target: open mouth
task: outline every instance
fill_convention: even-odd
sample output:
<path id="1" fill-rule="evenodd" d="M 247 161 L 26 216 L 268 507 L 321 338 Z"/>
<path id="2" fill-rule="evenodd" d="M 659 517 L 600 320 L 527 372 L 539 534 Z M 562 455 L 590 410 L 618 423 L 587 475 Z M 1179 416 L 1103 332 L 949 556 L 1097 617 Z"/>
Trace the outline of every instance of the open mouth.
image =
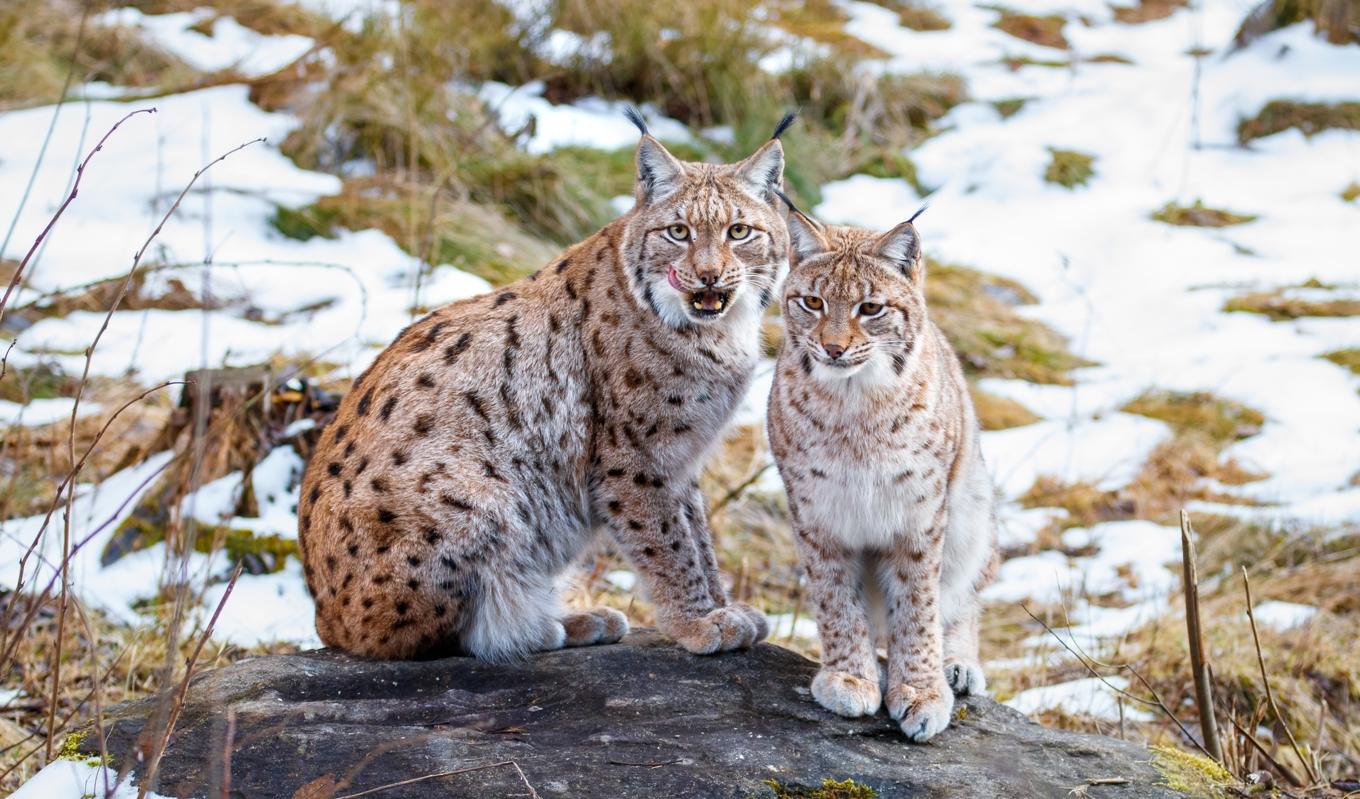
<path id="1" fill-rule="evenodd" d="M 726 308 L 730 300 L 731 291 L 707 289 L 688 293 L 687 300 L 691 308 L 697 315 L 710 317 L 720 315 Z"/>

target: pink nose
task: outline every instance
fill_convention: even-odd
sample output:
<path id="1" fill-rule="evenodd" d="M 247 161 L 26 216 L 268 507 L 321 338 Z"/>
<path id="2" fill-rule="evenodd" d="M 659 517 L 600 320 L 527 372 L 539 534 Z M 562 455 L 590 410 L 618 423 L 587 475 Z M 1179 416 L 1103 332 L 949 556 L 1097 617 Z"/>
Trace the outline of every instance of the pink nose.
<path id="1" fill-rule="evenodd" d="M 824 343 L 823 346 L 825 351 L 833 360 L 839 358 L 844 353 L 845 349 L 843 346 L 832 343 Z"/>

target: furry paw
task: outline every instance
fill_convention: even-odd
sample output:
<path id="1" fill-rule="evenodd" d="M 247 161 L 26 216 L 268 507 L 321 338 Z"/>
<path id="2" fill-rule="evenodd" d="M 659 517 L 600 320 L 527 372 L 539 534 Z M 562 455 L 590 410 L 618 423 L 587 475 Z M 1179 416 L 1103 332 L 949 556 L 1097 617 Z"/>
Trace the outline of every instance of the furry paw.
<path id="1" fill-rule="evenodd" d="M 565 645 L 570 647 L 614 643 L 621 639 L 630 629 L 626 616 L 621 612 L 611 608 L 601 607 L 578 613 L 569 614 L 561 619 L 565 632 Z"/>
<path id="2" fill-rule="evenodd" d="M 758 626 L 752 616 L 753 610 L 740 605 L 730 605 L 712 610 L 702 617 L 671 625 L 671 636 L 686 650 L 695 654 L 705 654 L 749 647 L 757 641 L 764 625 Z"/>
<path id="3" fill-rule="evenodd" d="M 763 640 L 769 635 L 769 624 L 767 618 L 764 613 L 753 607 L 745 603 L 731 603 L 731 607 L 741 612 L 754 624 L 756 632 L 753 644 Z"/>
<path id="4" fill-rule="evenodd" d="M 909 740 L 918 743 L 923 743 L 945 729 L 949 724 L 954 704 L 954 696 L 948 685 L 942 683 L 928 687 L 919 687 L 903 684 L 894 685 L 887 693 L 886 702 L 890 716 L 899 723 L 902 730 Z"/>
<path id="5" fill-rule="evenodd" d="M 567 632 L 562 621 L 550 620 L 543 629 L 543 633 L 537 647 L 537 651 L 549 651 L 561 649 L 567 644 Z"/>
<path id="6" fill-rule="evenodd" d="M 946 663 L 944 667 L 944 677 L 956 696 L 968 695 L 977 696 L 984 695 L 986 690 L 986 679 L 980 665 L 974 662 L 960 661 Z"/>
<path id="7" fill-rule="evenodd" d="M 845 717 L 855 717 L 875 714 L 881 705 L 881 694 L 878 684 L 847 672 L 824 669 L 818 672 L 811 685 L 812 694 L 819 704 L 832 712 Z"/>

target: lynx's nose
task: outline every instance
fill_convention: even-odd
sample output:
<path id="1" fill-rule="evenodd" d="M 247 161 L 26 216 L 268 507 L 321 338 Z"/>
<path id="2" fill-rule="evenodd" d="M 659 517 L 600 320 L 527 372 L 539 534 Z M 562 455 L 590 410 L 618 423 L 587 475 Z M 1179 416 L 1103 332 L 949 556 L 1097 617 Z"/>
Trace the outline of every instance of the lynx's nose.
<path id="1" fill-rule="evenodd" d="M 831 359 L 838 359 L 845 351 L 845 347 L 839 344 L 823 342 L 823 348 Z"/>
<path id="2" fill-rule="evenodd" d="M 720 276 L 720 270 L 715 267 L 709 267 L 696 270 L 696 277 L 701 288 L 707 288 L 716 285 Z"/>

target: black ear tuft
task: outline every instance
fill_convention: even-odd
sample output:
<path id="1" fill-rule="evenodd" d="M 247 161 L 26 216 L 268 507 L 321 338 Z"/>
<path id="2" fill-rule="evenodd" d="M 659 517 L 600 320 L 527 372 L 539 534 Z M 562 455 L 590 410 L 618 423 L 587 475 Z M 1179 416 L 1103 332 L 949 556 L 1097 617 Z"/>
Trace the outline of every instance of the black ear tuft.
<path id="1" fill-rule="evenodd" d="M 907 221 L 908 225 L 912 223 L 927 210 L 929 206 L 929 202 L 925 202 Z"/>
<path id="2" fill-rule="evenodd" d="M 636 126 L 642 135 L 649 135 L 649 130 L 646 122 L 641 113 L 636 107 L 630 105 L 625 107 L 624 114 L 629 121 Z"/>
<path id="3" fill-rule="evenodd" d="M 787 112 L 775 128 L 771 138 L 778 139 L 791 127 L 798 117 L 801 109 L 796 109 Z"/>
<path id="4" fill-rule="evenodd" d="M 773 190 L 779 198 L 787 207 L 792 213 L 800 214 L 802 213 L 788 196 L 780 189 L 777 188 Z"/>

